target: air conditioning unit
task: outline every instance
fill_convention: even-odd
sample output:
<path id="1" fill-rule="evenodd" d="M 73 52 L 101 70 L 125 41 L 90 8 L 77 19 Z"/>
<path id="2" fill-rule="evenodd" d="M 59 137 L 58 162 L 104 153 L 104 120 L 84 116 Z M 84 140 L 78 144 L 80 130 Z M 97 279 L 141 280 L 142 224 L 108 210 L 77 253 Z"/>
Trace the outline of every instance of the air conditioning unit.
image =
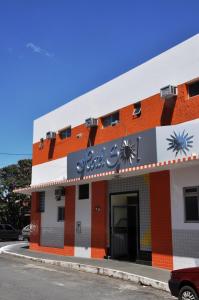
<path id="1" fill-rule="evenodd" d="M 98 119 L 93 118 L 89 118 L 85 120 L 85 125 L 87 128 L 96 127 L 98 124 Z"/>
<path id="2" fill-rule="evenodd" d="M 160 92 L 161 98 L 166 99 L 167 99 L 177 96 L 177 87 L 175 86 L 170 85 L 166 86 L 160 89 Z"/>
<path id="3" fill-rule="evenodd" d="M 56 189 L 55 192 L 55 199 L 58 201 L 60 201 L 62 196 L 66 195 L 65 194 L 65 189 L 63 188 L 58 188 L 60 189 Z"/>
<path id="4" fill-rule="evenodd" d="M 56 138 L 56 132 L 55 132 L 50 131 L 46 133 L 46 139 L 47 139 L 51 140 Z"/>

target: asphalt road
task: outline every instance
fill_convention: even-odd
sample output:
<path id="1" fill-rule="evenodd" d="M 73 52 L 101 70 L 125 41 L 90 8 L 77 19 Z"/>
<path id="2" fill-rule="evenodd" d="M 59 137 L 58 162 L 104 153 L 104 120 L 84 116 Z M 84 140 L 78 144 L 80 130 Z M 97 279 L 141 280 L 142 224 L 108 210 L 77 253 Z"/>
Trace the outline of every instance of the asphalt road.
<path id="1" fill-rule="evenodd" d="M 122 281 L 101 276 L 77 271 L 63 270 L 62 268 L 45 265 L 1 254 L 0 257 L 0 300 L 81 300 L 131 300 L 135 299 L 142 300 L 152 299 L 154 300 L 173 299 L 168 293 Z"/>

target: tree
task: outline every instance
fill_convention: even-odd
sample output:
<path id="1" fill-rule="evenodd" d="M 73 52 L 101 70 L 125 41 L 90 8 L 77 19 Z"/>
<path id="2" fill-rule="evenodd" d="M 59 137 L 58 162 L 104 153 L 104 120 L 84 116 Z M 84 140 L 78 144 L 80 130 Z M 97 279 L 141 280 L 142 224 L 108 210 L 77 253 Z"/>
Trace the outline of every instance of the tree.
<path id="1" fill-rule="evenodd" d="M 29 186 L 31 182 L 31 175 L 32 161 L 29 159 L 25 159 L 23 160 L 19 160 L 17 164 L 7 166 L 0 169 L 0 223 L 7 223 L 12 224 L 15 228 L 21 228 L 24 224 L 23 215 L 24 207 L 30 206 L 30 201 L 30 197 L 26 195 L 18 194 L 13 193 L 13 190 L 19 188 Z M 28 203 L 29 205 L 23 205 Z"/>

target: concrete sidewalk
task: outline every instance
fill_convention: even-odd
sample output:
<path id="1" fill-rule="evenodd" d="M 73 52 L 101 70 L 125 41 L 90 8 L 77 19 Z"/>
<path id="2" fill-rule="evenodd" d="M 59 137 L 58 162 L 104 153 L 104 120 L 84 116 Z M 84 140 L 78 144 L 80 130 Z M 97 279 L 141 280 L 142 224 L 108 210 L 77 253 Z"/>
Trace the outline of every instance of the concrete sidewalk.
<path id="1" fill-rule="evenodd" d="M 129 262 L 120 261 L 112 260 L 102 260 L 82 258 L 63 256 L 32 251 L 28 249 L 28 243 L 20 243 L 10 244 L 0 248 L 0 252 L 5 254 L 17 256 L 23 258 L 53 265 L 58 265 L 64 268 L 68 268 L 81 271 L 88 272 L 120 279 L 124 280 L 128 280 L 137 283 L 149 286 L 166 291 L 169 291 L 167 282 L 170 276 L 170 272 L 169 271 L 156 268 L 149 266 L 137 264 Z"/>

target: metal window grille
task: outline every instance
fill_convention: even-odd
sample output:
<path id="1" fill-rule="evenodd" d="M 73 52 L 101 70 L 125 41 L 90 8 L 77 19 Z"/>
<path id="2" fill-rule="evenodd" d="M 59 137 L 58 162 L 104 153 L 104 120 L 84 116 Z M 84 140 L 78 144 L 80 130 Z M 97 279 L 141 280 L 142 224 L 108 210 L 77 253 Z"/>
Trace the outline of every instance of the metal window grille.
<path id="1" fill-rule="evenodd" d="M 41 191 L 43 192 L 39 192 L 39 212 L 45 212 L 45 192 Z"/>
<path id="2" fill-rule="evenodd" d="M 65 217 L 65 207 L 58 207 L 58 222 L 64 221 Z"/>

